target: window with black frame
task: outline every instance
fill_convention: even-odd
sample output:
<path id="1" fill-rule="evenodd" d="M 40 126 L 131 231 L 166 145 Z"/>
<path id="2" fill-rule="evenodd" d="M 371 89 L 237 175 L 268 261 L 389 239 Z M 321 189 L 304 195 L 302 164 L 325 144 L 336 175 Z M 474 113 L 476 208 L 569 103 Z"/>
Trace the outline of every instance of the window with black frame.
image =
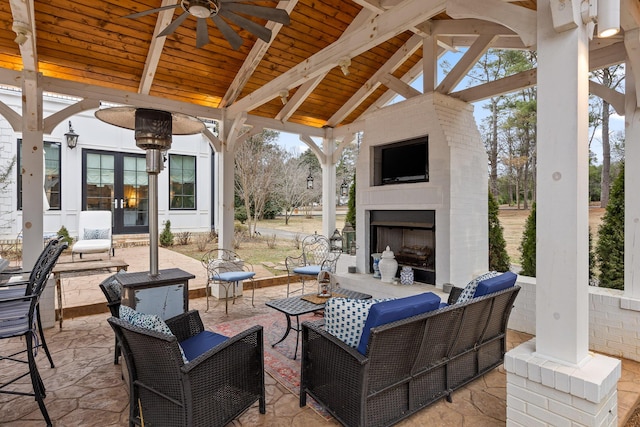
<path id="1" fill-rule="evenodd" d="M 170 209 L 175 210 L 191 210 L 196 209 L 196 157 L 190 156 L 171 154 L 169 156 L 169 171 Z"/>
<path id="2" fill-rule="evenodd" d="M 43 188 L 46 199 L 49 205 L 49 210 L 61 210 L 61 143 L 49 142 L 45 141 L 43 144 L 44 154 L 44 177 Z M 22 140 L 18 138 L 17 191 L 18 189 L 17 200 L 18 204 L 17 209 L 22 210 L 23 199 L 22 184 L 22 176 L 20 172 L 22 169 Z"/>

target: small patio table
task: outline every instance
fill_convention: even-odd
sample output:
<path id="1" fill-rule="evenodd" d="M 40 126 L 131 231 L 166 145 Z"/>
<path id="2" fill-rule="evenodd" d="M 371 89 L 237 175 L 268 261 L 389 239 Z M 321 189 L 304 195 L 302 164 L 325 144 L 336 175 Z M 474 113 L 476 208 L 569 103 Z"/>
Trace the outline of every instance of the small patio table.
<path id="1" fill-rule="evenodd" d="M 285 339 L 289 334 L 292 329 L 296 331 L 296 344 L 293 359 L 297 359 L 297 352 L 300 332 L 301 332 L 299 316 L 321 310 L 324 308 L 326 302 L 320 303 L 315 303 L 304 299 L 305 297 L 317 295 L 315 294 L 307 294 L 305 295 L 269 301 L 264 304 L 272 308 L 285 314 L 287 323 L 286 329 L 282 337 L 276 342 L 271 345 L 274 347 Z M 358 299 L 371 299 L 371 295 L 342 288 L 333 292 L 347 298 Z M 296 325 L 292 327 L 291 316 L 295 317 Z"/>

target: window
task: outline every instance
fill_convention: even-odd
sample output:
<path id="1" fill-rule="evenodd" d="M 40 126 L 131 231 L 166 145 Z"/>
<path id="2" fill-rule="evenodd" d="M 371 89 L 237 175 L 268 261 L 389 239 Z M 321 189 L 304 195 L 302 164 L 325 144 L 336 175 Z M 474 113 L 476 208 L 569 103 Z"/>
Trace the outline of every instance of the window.
<path id="1" fill-rule="evenodd" d="M 49 210 L 61 210 L 61 176 L 60 172 L 61 160 L 61 147 L 60 143 L 48 142 L 44 141 L 43 145 L 45 156 L 44 186 L 43 187 L 46 198 L 49 205 Z M 20 172 L 22 168 L 22 140 L 18 139 L 18 146 L 17 184 L 18 192 L 18 210 L 22 210 L 22 175 Z M 46 205 L 43 207 L 46 209 Z"/>
<path id="2" fill-rule="evenodd" d="M 195 184 L 196 176 L 196 158 L 192 156 L 175 155 L 171 154 L 169 157 L 170 193 L 170 209 L 196 209 L 196 203 L 195 199 L 196 193 L 196 188 Z"/>

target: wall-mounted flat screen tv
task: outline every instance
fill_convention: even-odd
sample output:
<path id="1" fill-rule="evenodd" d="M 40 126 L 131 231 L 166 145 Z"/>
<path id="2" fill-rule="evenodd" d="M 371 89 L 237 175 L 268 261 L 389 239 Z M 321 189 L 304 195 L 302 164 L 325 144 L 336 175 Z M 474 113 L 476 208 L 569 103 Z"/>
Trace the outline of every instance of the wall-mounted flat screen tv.
<path id="1" fill-rule="evenodd" d="M 428 136 L 418 138 L 374 147 L 374 173 L 375 185 L 380 185 L 421 182 L 429 182 L 428 149 Z"/>

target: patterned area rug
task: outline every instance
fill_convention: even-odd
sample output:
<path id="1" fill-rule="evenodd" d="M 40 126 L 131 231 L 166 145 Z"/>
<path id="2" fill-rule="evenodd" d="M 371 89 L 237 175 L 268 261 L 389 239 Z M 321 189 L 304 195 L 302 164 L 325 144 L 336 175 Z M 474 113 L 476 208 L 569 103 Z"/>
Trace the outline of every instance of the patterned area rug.
<path id="1" fill-rule="evenodd" d="M 298 345 L 296 361 L 292 359 L 296 343 L 296 332 L 292 329 L 286 339 L 274 347 L 271 345 L 281 338 L 286 328 L 286 319 L 284 314 L 274 311 L 273 313 L 260 315 L 213 325 L 208 327 L 213 331 L 226 336 L 232 336 L 254 325 L 262 325 L 264 330 L 264 347 L 265 371 L 294 395 L 299 397 L 300 385 L 300 378 L 301 336 Z M 306 404 L 325 419 L 332 419 L 331 415 L 327 412 L 308 395 Z M 300 323 L 306 320 L 314 320 L 320 318 L 312 314 L 300 316 Z M 296 322 L 293 317 L 292 323 Z"/>

